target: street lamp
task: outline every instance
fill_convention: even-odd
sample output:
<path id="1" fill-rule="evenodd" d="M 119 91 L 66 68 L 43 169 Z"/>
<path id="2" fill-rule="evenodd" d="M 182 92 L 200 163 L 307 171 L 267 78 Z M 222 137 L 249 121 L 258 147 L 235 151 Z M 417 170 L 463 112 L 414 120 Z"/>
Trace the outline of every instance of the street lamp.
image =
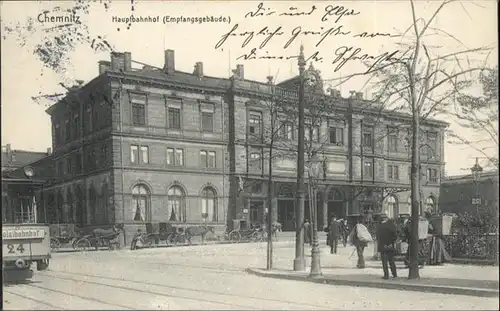
<path id="1" fill-rule="evenodd" d="M 475 164 L 471 169 L 473 180 L 476 186 L 476 193 L 475 197 L 472 201 L 472 204 L 476 205 L 478 208 L 481 203 L 481 199 L 479 196 L 479 183 L 481 175 L 483 168 L 479 165 L 477 157 L 476 160 Z"/>
<path id="2" fill-rule="evenodd" d="M 311 219 L 313 227 L 313 237 L 311 255 L 311 268 L 309 276 L 311 278 L 316 278 L 322 275 L 320 263 L 320 252 L 318 235 L 317 216 L 317 186 L 316 182 L 320 177 L 324 163 L 318 159 L 314 154 L 308 164 L 308 181 L 310 209 L 311 215 L 312 215 Z"/>

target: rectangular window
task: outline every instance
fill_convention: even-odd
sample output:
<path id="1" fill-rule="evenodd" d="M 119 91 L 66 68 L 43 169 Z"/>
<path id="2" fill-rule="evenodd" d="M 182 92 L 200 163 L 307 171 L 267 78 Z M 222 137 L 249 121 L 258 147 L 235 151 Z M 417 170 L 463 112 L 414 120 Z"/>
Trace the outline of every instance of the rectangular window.
<path id="1" fill-rule="evenodd" d="M 330 127 L 329 131 L 329 135 L 330 143 L 333 144 L 339 145 L 343 145 L 344 141 L 344 129 L 342 128 Z"/>
<path id="2" fill-rule="evenodd" d="M 102 128 L 100 120 L 100 109 L 97 107 L 99 107 L 96 103 L 93 108 L 93 121 L 94 129 L 96 130 L 100 130 L 98 129 Z"/>
<path id="3" fill-rule="evenodd" d="M 132 105 L 132 122 L 134 126 L 145 126 L 146 124 L 145 105 L 146 104 L 133 102 Z"/>
<path id="4" fill-rule="evenodd" d="M 58 145 L 59 145 L 61 140 L 60 139 L 61 135 L 60 134 L 60 126 L 61 125 L 57 124 L 55 126 L 54 132 L 55 144 Z"/>
<path id="5" fill-rule="evenodd" d="M 88 170 L 95 170 L 96 166 L 95 150 L 94 148 L 90 148 L 86 156 L 86 168 L 88 168 Z"/>
<path id="6" fill-rule="evenodd" d="M 388 165 L 388 179 L 391 180 L 399 180 L 399 166 L 395 165 Z"/>
<path id="7" fill-rule="evenodd" d="M 427 145 L 428 145 L 426 149 L 427 151 L 427 157 L 432 158 L 436 158 L 437 151 L 437 133 L 429 132 L 427 134 Z"/>
<path id="8" fill-rule="evenodd" d="M 210 103 L 208 103 L 200 102 L 201 119 L 202 131 L 207 132 L 213 132 L 214 130 L 214 116 L 215 108 L 214 104 Z"/>
<path id="9" fill-rule="evenodd" d="M 80 137 L 80 119 L 78 114 L 77 113 L 74 117 L 73 124 L 72 123 L 73 133 L 73 137 L 76 139 Z"/>
<path id="10" fill-rule="evenodd" d="M 260 170 L 262 169 L 262 163 L 261 154 L 256 152 L 250 154 L 250 165 L 251 169 L 255 169 Z"/>
<path id="11" fill-rule="evenodd" d="M 363 164 L 363 171 L 364 179 L 372 179 L 373 177 L 373 161 L 371 160 L 365 160 L 365 162 Z"/>
<path id="12" fill-rule="evenodd" d="M 427 177 L 428 181 L 433 182 L 438 182 L 438 178 L 437 169 L 429 168 L 427 171 Z"/>
<path id="13" fill-rule="evenodd" d="M 85 132 L 89 133 L 93 131 L 93 123 L 92 112 L 92 108 L 90 104 L 87 109 L 87 119 L 85 124 L 87 128 L 87 131 Z"/>
<path id="14" fill-rule="evenodd" d="M 81 165 L 82 161 L 81 158 L 81 154 L 79 153 L 78 152 L 75 156 L 75 172 L 76 174 L 80 174 L 81 172 Z"/>
<path id="15" fill-rule="evenodd" d="M 103 145 L 101 148 L 101 164 L 106 164 L 108 160 L 109 156 L 108 155 L 108 145 Z"/>
<path id="16" fill-rule="evenodd" d="M 174 149 L 172 148 L 167 148 L 167 165 L 174 165 Z"/>
<path id="17" fill-rule="evenodd" d="M 281 132 L 282 138 L 286 140 L 293 140 L 293 124 L 288 122 L 284 122 L 282 125 Z"/>
<path id="18" fill-rule="evenodd" d="M 207 132 L 213 132 L 214 130 L 213 122 L 214 116 L 213 112 L 202 112 L 202 131 Z"/>
<path id="19" fill-rule="evenodd" d="M 373 128 L 369 127 L 365 127 L 363 131 L 363 139 L 362 143 L 363 147 L 373 147 Z"/>
<path id="20" fill-rule="evenodd" d="M 70 155 L 70 157 L 67 158 L 66 163 L 66 170 L 68 174 L 72 174 L 73 172 L 73 160 Z"/>
<path id="21" fill-rule="evenodd" d="M 215 164 L 216 158 L 216 153 L 213 151 L 207 151 L 203 150 L 201 151 L 200 152 L 200 158 L 201 166 L 207 168 L 215 168 L 216 166 L 216 162 Z"/>
<path id="22" fill-rule="evenodd" d="M 200 160 L 202 167 L 207 167 L 207 158 L 208 156 L 207 151 L 200 151 Z"/>
<path id="23" fill-rule="evenodd" d="M 398 136 L 398 129 L 396 128 L 388 128 L 388 151 L 391 152 L 398 152 L 398 145 L 399 141 Z"/>
<path id="24" fill-rule="evenodd" d="M 57 163 L 58 167 L 57 165 L 58 174 L 59 176 L 63 176 L 64 174 L 64 162 L 65 161 L 61 160 Z"/>
<path id="25" fill-rule="evenodd" d="M 167 165 L 172 166 L 184 166 L 184 156 L 183 149 L 169 148 L 167 148 Z"/>
<path id="26" fill-rule="evenodd" d="M 181 109 L 179 108 L 169 107 L 168 110 L 168 128 L 173 129 L 181 129 Z"/>
<path id="27" fill-rule="evenodd" d="M 319 142 L 319 127 L 311 125 L 312 124 L 305 124 L 304 132 L 305 134 L 305 139 L 306 141 Z"/>
<path id="28" fill-rule="evenodd" d="M 130 159 L 131 163 L 136 164 L 138 163 L 139 157 L 139 147 L 136 145 L 131 145 L 130 148 Z"/>
<path id="29" fill-rule="evenodd" d="M 208 154 L 207 167 L 211 168 L 215 168 L 216 166 L 216 153 L 213 151 L 209 151 Z"/>
<path id="30" fill-rule="evenodd" d="M 149 162 L 149 148 L 146 146 L 142 146 L 140 147 L 141 155 L 141 163 L 144 164 L 148 164 Z"/>
<path id="31" fill-rule="evenodd" d="M 256 137 L 260 137 L 261 133 L 262 120 L 262 116 L 260 113 L 252 112 L 249 116 L 249 124 L 248 131 L 250 135 Z"/>
<path id="32" fill-rule="evenodd" d="M 65 121 L 65 140 L 66 142 L 70 142 L 72 138 L 71 135 L 71 124 L 70 119 L 69 119 Z"/>
<path id="33" fill-rule="evenodd" d="M 184 164 L 183 159 L 184 161 L 183 150 L 184 149 L 176 149 L 175 152 L 175 165 L 178 166 L 183 166 Z"/>

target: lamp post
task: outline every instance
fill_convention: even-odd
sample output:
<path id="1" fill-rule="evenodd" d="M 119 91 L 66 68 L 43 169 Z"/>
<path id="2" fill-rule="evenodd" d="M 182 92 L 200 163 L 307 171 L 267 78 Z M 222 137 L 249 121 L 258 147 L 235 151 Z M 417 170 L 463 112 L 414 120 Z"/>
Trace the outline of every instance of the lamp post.
<path id="1" fill-rule="evenodd" d="M 298 101 L 299 99 L 298 108 L 298 138 L 297 173 L 297 187 L 295 211 L 296 222 L 295 258 L 293 263 L 294 271 L 301 271 L 305 270 L 304 241 L 304 233 L 303 229 L 304 217 L 304 172 L 305 132 L 305 113 L 304 90 L 305 79 L 304 74 L 306 62 L 304 55 L 303 47 L 301 44 L 298 62 L 299 70 L 299 84 Z"/>
<path id="2" fill-rule="evenodd" d="M 481 203 L 481 199 L 479 195 L 479 183 L 481 175 L 483 168 L 479 165 L 477 157 L 476 160 L 475 164 L 471 169 L 473 180 L 474 182 L 476 187 L 475 192 L 475 198 L 472 199 L 472 204 L 476 205 L 476 207 L 478 210 Z M 478 217 L 480 217 L 479 212 L 479 210 L 476 211 L 478 212 Z"/>
<path id="3" fill-rule="evenodd" d="M 319 161 L 316 156 L 313 156 L 309 162 L 308 169 L 308 183 L 309 193 L 310 209 L 312 215 L 311 219 L 312 223 L 313 237 L 311 253 L 311 268 L 309 276 L 311 278 L 316 278 L 322 276 L 321 268 L 320 263 L 320 252 L 318 235 L 317 216 L 317 185 L 315 184 L 321 173 L 321 169 L 323 168 L 323 161 Z"/>

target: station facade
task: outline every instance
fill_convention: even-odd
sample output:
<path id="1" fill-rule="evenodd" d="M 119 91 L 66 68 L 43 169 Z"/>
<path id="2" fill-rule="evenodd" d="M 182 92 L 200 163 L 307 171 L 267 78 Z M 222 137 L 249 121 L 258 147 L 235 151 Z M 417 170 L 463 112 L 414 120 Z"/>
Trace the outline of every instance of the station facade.
<path id="1" fill-rule="evenodd" d="M 269 209 L 266 199 L 269 161 L 273 166 L 272 205 L 273 216 L 288 230 L 295 230 L 294 205 L 296 177 L 296 162 L 293 155 L 277 152 L 273 158 L 268 157 L 269 101 L 277 98 L 288 105 L 296 107 L 298 100 L 296 78 L 274 84 L 271 76 L 265 83 L 245 79 L 243 65 L 238 65 L 231 78 L 209 77 L 203 71 L 203 62 L 196 63 L 193 73 L 176 70 L 174 50 L 165 50 L 164 68 L 147 67 L 133 68 L 132 54 L 112 52 L 110 61 L 99 61 L 99 75 L 89 82 L 73 87 L 64 98 L 47 109 L 52 125 L 52 154 L 30 164 L 38 174 L 47 180 L 36 196 L 50 223 L 74 223 L 80 227 L 106 226 L 115 223 L 122 223 L 133 230 L 148 223 L 168 222 L 180 225 L 210 224 L 222 228 L 233 219 L 256 225 L 263 222 Z M 371 212 L 385 212 L 392 216 L 409 213 L 409 184 L 410 152 L 406 142 L 409 136 L 411 118 L 405 114 L 366 108 L 369 101 L 363 99 L 361 93 L 353 92 L 349 98 L 342 98 L 335 89 L 325 94 L 321 85 L 318 95 L 330 106 L 319 124 L 307 126 L 308 143 L 320 151 L 324 170 L 317 183 L 319 209 L 317 217 L 320 226 L 325 226 L 330 215 L 343 217 Z M 444 122 L 427 119 L 421 128 L 422 139 L 431 151 L 422 153 L 422 209 L 437 208 L 440 181 L 444 168 Z M 279 122 L 280 134 L 276 136 L 278 146 L 296 146 L 297 129 L 295 120 L 286 119 Z M 311 67 L 307 70 L 321 83 L 320 73 Z M 306 204 L 306 219 L 309 212 Z"/>

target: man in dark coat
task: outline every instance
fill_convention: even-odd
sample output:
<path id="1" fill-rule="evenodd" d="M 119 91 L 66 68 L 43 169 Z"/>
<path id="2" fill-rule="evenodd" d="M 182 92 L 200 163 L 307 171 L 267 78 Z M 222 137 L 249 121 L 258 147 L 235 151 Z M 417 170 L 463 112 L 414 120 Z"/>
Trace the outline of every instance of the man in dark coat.
<path id="1" fill-rule="evenodd" d="M 337 254 L 338 241 L 340 233 L 340 227 L 339 223 L 335 217 L 334 215 L 331 219 L 329 226 L 329 233 L 328 235 L 330 240 L 329 243 L 331 251 L 331 254 Z"/>
<path id="2" fill-rule="evenodd" d="M 397 239 L 397 228 L 394 222 L 388 219 L 387 215 L 383 214 L 381 216 L 381 223 L 378 225 L 376 233 L 377 239 L 377 247 L 381 255 L 382 267 L 383 267 L 384 279 L 389 279 L 389 265 L 393 277 L 397 277 L 397 271 L 394 259 L 395 251 L 395 243 Z"/>

